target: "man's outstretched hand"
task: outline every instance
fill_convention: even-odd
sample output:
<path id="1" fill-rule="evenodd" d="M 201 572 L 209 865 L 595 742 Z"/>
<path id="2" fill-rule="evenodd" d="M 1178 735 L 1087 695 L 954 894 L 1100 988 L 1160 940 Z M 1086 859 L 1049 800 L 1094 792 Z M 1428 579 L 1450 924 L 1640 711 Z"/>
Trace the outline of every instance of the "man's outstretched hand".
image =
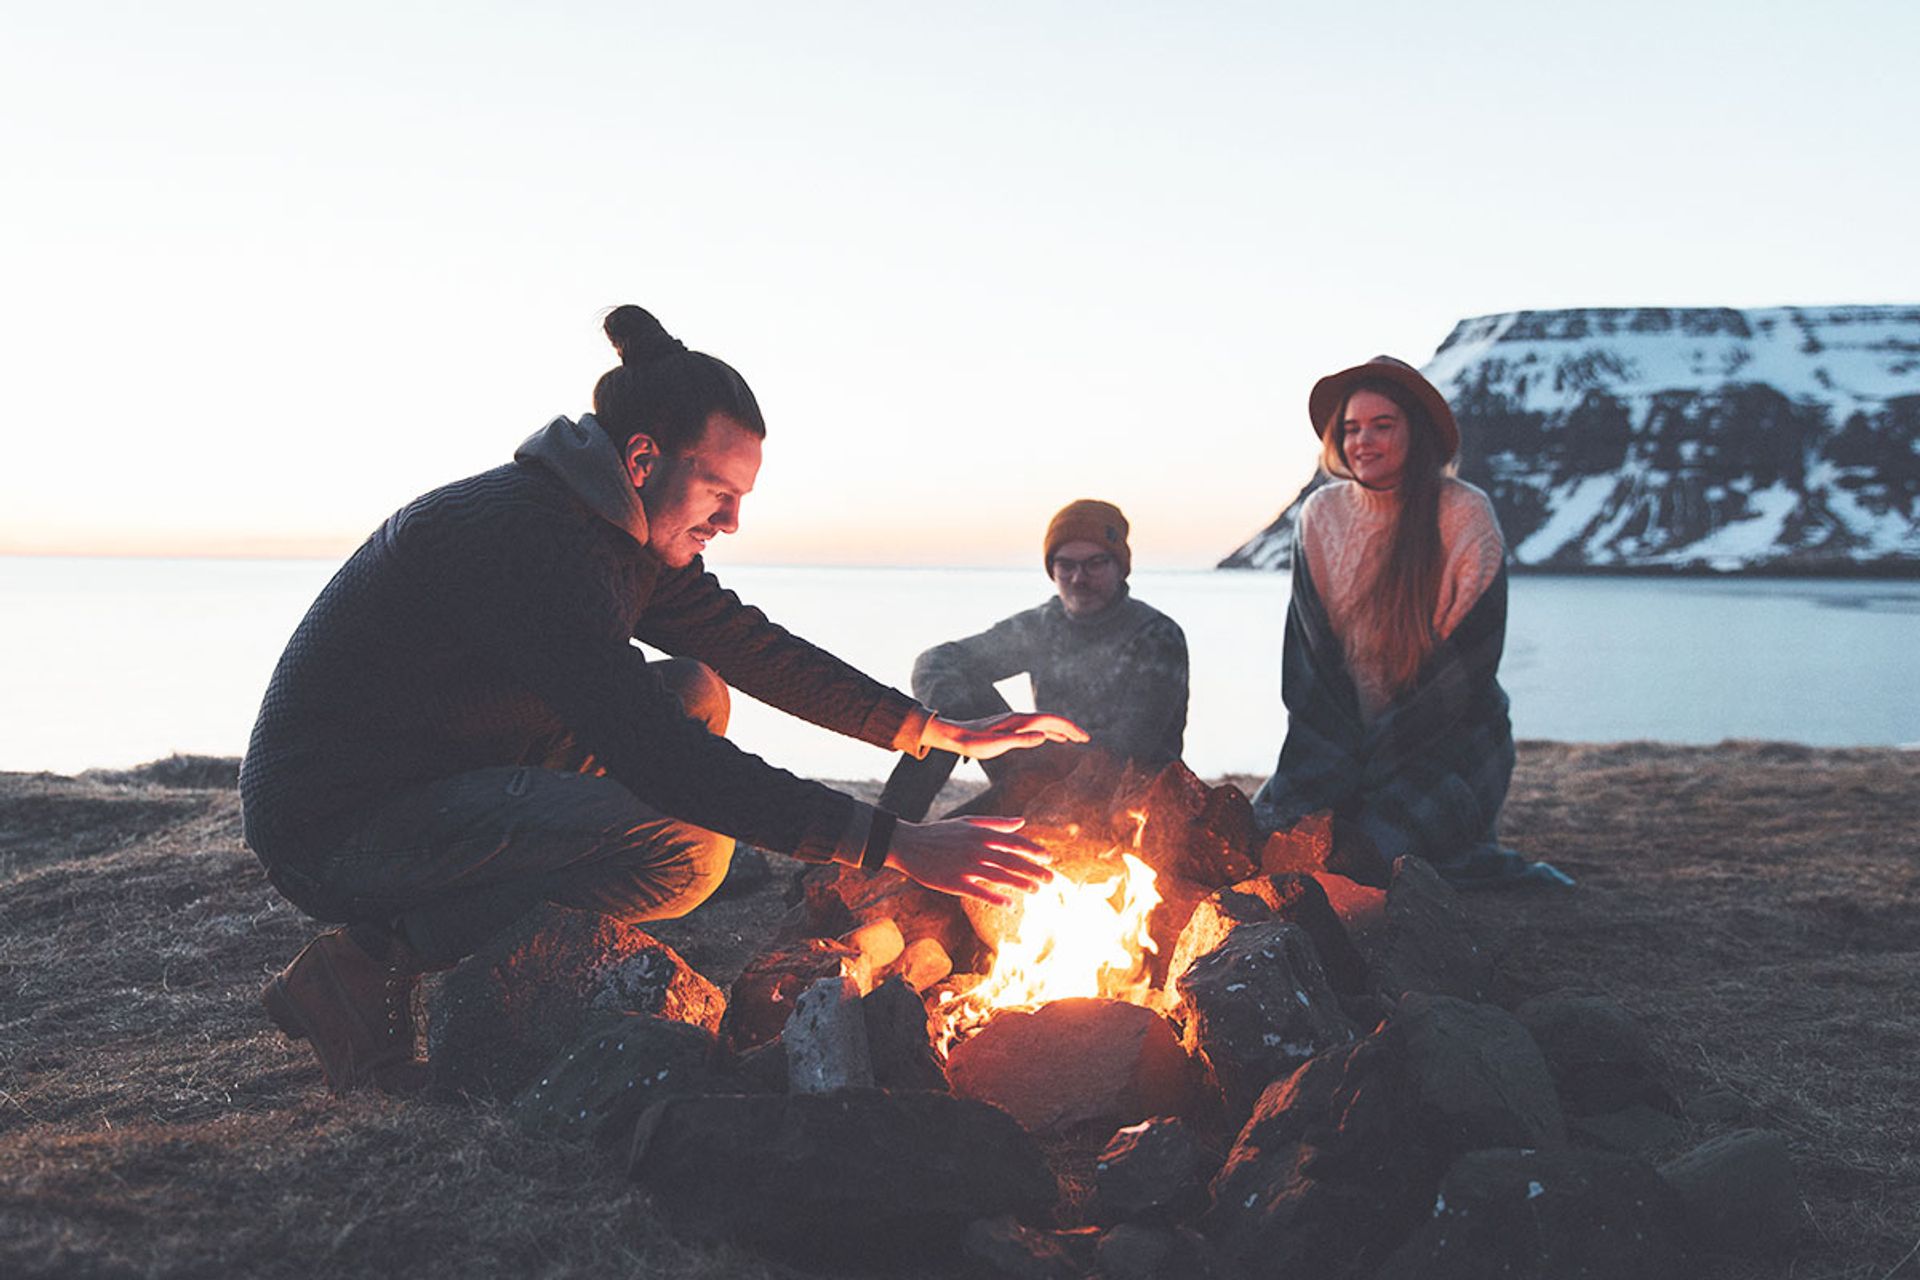
<path id="1" fill-rule="evenodd" d="M 1013 712 L 969 721 L 953 721 L 935 715 L 922 735 L 923 745 L 977 759 L 992 759 L 1011 750 L 1034 747 L 1046 742 L 1086 743 L 1090 736 L 1074 722 L 1057 715 Z"/>
<path id="2" fill-rule="evenodd" d="M 901 821 L 895 829 L 886 864 L 925 886 L 942 892 L 975 897 L 999 906 L 1012 905 L 1014 893 L 1025 894 L 1053 877 L 1049 855 L 1035 842 L 1017 833 L 1024 818 L 968 817 L 918 824 Z"/>

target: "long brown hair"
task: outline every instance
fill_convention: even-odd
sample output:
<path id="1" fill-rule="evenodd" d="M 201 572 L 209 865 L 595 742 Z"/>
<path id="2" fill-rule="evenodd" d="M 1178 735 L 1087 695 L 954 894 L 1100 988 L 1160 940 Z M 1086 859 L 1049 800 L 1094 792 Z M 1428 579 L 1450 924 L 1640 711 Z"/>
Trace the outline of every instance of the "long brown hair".
<path id="1" fill-rule="evenodd" d="M 1364 656 L 1385 672 L 1390 693 L 1397 694 L 1412 686 L 1439 639 L 1434 624 L 1444 563 L 1438 511 L 1442 479 L 1453 471 L 1453 460 L 1442 456 L 1439 432 L 1427 410 L 1397 384 L 1385 379 L 1363 378 L 1351 386 L 1322 433 L 1321 467 L 1334 477 L 1353 479 L 1345 454 L 1343 422 L 1353 394 L 1369 390 L 1390 399 L 1405 415 L 1409 434 L 1406 459 L 1396 491 L 1399 498 L 1387 550 L 1372 582 L 1366 585 L 1350 636 L 1343 638 L 1349 657 Z"/>

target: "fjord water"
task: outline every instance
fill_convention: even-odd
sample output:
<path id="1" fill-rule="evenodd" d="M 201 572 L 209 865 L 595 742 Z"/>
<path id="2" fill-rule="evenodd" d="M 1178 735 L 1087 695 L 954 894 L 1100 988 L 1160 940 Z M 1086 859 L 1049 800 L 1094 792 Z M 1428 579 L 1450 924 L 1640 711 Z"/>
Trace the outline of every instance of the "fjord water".
<path id="1" fill-rule="evenodd" d="M 1639 739 L 1706 744 L 1728 738 L 1778 739 L 1817 745 L 1920 745 L 1920 582 L 1526 576 L 1513 579 L 1508 644 L 1502 671 L 1519 737 L 1583 741 Z M 175 752 L 238 755 L 278 651 L 336 565 L 318 561 L 0 558 L 0 770 L 68 771 L 129 765 Z M 967 634 L 1045 598 L 1050 587 L 1038 569 L 876 569 L 718 567 L 722 580 L 778 622 L 903 689 L 917 651 L 939 640 Z M 1284 573 L 1140 570 L 1132 580 L 1136 594 L 1180 620 L 1189 638 L 1193 681 L 1186 758 L 1202 775 L 1269 772 L 1284 732 L 1279 665 L 1288 583 Z M 820 777 L 879 778 L 891 766 L 887 755 L 736 697 L 732 735 L 739 744 L 786 768 Z"/>

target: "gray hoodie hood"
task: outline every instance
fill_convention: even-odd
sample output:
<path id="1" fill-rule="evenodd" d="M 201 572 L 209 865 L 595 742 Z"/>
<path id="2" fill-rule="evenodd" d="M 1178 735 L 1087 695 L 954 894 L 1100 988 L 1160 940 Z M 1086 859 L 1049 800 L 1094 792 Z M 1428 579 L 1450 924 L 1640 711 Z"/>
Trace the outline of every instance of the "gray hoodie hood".
<path id="1" fill-rule="evenodd" d="M 585 505 L 644 546 L 648 541 L 648 521 L 638 493 L 629 479 L 618 450 L 591 414 L 583 414 L 577 423 L 561 415 L 522 442 L 514 453 L 515 462 L 537 462 L 556 474 Z"/>

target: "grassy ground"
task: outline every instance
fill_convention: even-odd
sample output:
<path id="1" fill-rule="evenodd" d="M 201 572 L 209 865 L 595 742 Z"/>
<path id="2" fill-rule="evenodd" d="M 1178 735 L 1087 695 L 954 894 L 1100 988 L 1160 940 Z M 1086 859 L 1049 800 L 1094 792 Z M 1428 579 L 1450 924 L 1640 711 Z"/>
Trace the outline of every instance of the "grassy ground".
<path id="1" fill-rule="evenodd" d="M 255 1003 L 259 986 L 314 930 L 273 892 L 242 845 L 229 762 L 177 762 L 128 775 L 0 775 L 0 1276 L 288 1275 L 777 1277 L 790 1273 L 748 1255 L 682 1246 L 620 1177 L 616 1160 L 516 1132 L 491 1110 L 327 1096 L 307 1050 L 273 1033 Z M 1470 911 L 1500 961 L 1507 1002 L 1553 988 L 1606 992 L 1639 1015 L 1667 1060 L 1680 1097 L 1718 1096 L 1721 1118 L 1695 1122 L 1681 1146 L 1743 1123 L 1780 1129 L 1792 1147 L 1806 1210 L 1796 1247 L 1773 1260 L 1724 1264 L 1705 1275 L 1871 1280 L 1920 1274 L 1920 1256 L 1900 1265 L 1920 1236 L 1920 1104 L 1910 1074 L 1920 1055 L 1920 753 L 1812 750 L 1775 744 L 1575 746 L 1524 743 L 1505 828 L 1510 842 L 1579 876 L 1578 891 L 1470 897 Z M 656 930 L 716 982 L 729 982 L 781 908 L 775 884 Z"/>

